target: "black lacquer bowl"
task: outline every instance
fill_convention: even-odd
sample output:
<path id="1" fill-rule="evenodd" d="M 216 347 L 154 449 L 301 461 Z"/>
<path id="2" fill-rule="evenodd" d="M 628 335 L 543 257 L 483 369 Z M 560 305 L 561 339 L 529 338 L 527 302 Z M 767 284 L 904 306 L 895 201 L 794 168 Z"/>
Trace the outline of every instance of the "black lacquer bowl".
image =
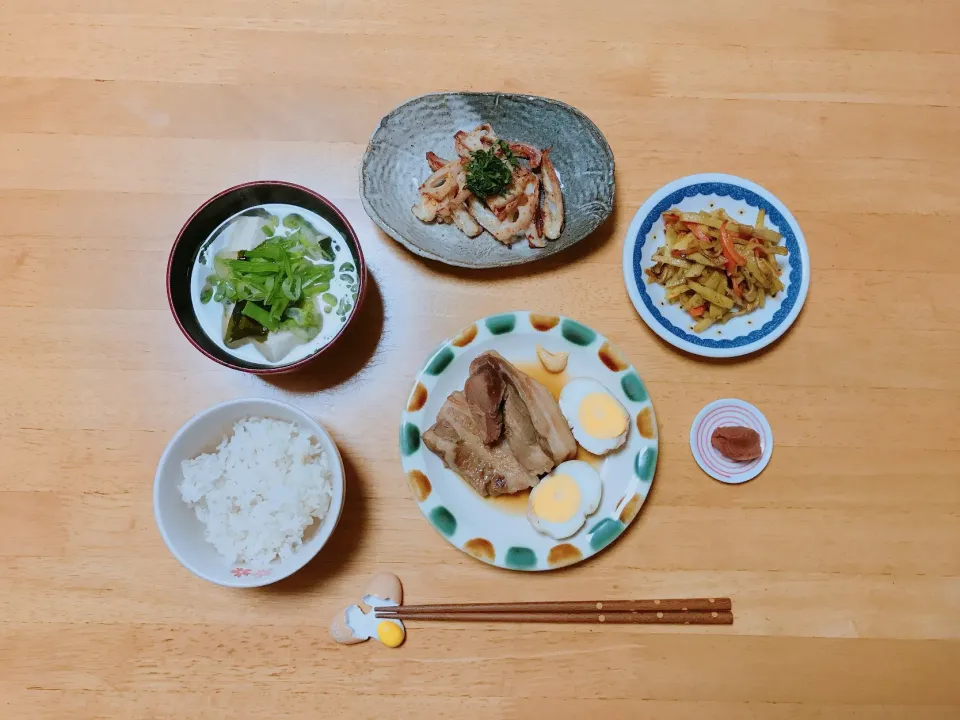
<path id="1" fill-rule="evenodd" d="M 177 237 L 169 257 L 167 272 L 167 292 L 170 308 L 178 325 L 185 336 L 197 350 L 216 362 L 236 370 L 260 375 L 286 373 L 302 368 L 333 346 L 357 317 L 367 289 L 367 275 L 365 261 L 356 233 L 342 212 L 324 197 L 305 187 L 280 181 L 257 181 L 235 186 L 223 191 L 205 202 L 186 222 Z M 227 352 L 204 332 L 196 316 L 191 295 L 191 277 L 198 254 L 212 232 L 226 220 L 247 209 L 270 203 L 290 204 L 315 213 L 329 222 L 340 234 L 348 247 L 358 274 L 358 296 L 352 312 L 336 335 L 310 355 L 287 364 L 260 364 L 246 361 Z"/>

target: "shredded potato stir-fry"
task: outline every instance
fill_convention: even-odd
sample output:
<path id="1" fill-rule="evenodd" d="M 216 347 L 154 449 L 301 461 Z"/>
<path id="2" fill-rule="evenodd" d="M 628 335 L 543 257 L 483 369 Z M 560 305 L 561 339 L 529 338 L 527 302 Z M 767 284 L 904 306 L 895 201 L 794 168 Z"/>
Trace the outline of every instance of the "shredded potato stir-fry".
<path id="1" fill-rule="evenodd" d="M 785 289 L 780 279 L 781 272 L 776 255 L 787 255 L 787 248 L 780 244 L 781 235 L 764 226 L 764 211 L 760 209 L 755 227 L 735 222 L 722 210 L 693 213 L 672 209 L 663 214 L 665 229 L 665 244 L 658 249 L 652 258 L 654 266 L 646 270 L 651 280 L 666 287 L 665 299 L 674 304 L 678 304 L 696 320 L 693 330 L 700 333 L 713 325 L 765 306 L 766 299 Z"/>

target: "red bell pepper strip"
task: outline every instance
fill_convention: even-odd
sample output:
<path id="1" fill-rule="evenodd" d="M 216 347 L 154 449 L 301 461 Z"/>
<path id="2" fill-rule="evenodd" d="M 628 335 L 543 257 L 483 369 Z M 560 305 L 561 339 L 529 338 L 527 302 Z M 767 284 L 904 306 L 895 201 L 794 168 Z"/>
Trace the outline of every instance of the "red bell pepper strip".
<path id="1" fill-rule="evenodd" d="M 698 239 L 705 248 L 709 246 L 712 242 L 710 238 L 705 234 L 697 223 L 686 223 L 688 228 Z"/>
<path id="2" fill-rule="evenodd" d="M 691 308 L 689 312 L 693 317 L 699 317 L 703 315 L 706 309 L 706 304 Z"/>
<path id="3" fill-rule="evenodd" d="M 728 275 L 730 272 L 729 267 L 732 262 L 734 267 L 746 265 L 746 261 L 736 250 L 732 239 L 726 230 L 726 221 L 721 226 L 720 230 L 721 242 L 723 249 L 723 253 L 727 261 Z"/>

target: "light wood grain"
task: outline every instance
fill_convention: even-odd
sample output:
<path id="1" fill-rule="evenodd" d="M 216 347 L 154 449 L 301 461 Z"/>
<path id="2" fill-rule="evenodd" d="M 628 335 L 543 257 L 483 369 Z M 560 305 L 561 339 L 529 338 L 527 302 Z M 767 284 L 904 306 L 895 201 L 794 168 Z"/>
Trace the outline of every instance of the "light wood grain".
<path id="1" fill-rule="evenodd" d="M 0 265 L 0 362 L 5 374 L 0 420 L 0 712 L 5 720 L 193 718 L 565 718 L 946 720 L 960 715 L 960 306 L 957 227 L 960 222 L 960 6 L 954 0 L 580 1 L 489 0 L 483 8 L 405 0 L 165 0 L 6 0 L 0 7 L 0 206 L 5 251 Z M 641 372 L 657 407 L 662 456 L 652 495 L 635 525 L 609 550 L 578 568 L 534 577 L 495 570 L 456 552 L 420 517 L 399 467 L 395 421 L 425 352 L 476 317 L 520 307 L 576 316 L 618 342 Z M 554 96 L 580 107 L 604 130 L 617 158 L 617 207 L 612 221 L 573 251 L 537 265 L 484 275 L 418 261 L 375 229 L 357 198 L 357 165 L 379 117 L 409 96 L 444 89 L 497 89 Z M 199 355 L 179 334 L 165 305 L 164 270 L 172 238 L 194 207 L 221 188 L 258 177 L 286 179 L 316 188 L 340 204 L 360 235 L 376 286 L 350 345 L 302 375 L 265 381 L 222 369 Z M 341 525 L 318 560 L 276 588 L 236 593 L 202 583 L 178 565 L 155 531 L 151 500 L 153 469 L 167 438 L 191 415 L 217 401 L 247 395 L 285 398 L 317 416 L 333 433 L 347 461 L 350 491 Z M 682 174 L 725 170 L 763 183 L 787 203 L 805 230 L 814 271 L 808 303 L 794 329 L 770 351 L 735 362 L 709 364 L 672 351 L 641 324 L 620 283 L 622 238 L 637 207 L 656 188 Z M 398 572 L 410 603 L 637 597 L 731 596 L 737 623 L 728 628 L 416 625 L 398 652 L 378 646 L 338 647 L 326 639 L 331 614 L 354 600 L 376 568 Z M 744 487 L 722 487 L 698 470 L 686 445 L 690 421 L 703 404 L 722 396 L 742 397 L 765 410 L 778 444 L 766 473 Z"/>

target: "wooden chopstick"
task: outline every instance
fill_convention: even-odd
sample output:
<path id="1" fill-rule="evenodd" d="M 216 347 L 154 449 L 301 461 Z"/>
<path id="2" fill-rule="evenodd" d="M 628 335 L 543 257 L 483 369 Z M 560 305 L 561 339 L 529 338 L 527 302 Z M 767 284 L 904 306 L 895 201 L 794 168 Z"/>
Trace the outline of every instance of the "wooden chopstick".
<path id="1" fill-rule="evenodd" d="M 730 598 L 692 598 L 688 599 L 666 599 L 598 601 L 489 603 L 441 604 L 382 607 L 373 608 L 378 617 L 381 612 L 400 612 L 409 617 L 418 614 L 451 614 L 484 612 L 557 613 L 575 613 L 622 612 L 643 613 L 670 612 L 711 612 L 732 611 L 732 603 Z"/>
<path id="2" fill-rule="evenodd" d="M 376 618 L 410 621 L 496 622 L 529 623 L 554 623 L 563 624 L 582 623 L 605 624 L 678 624 L 701 625 L 733 625 L 733 614 L 728 611 L 665 611 L 649 612 L 597 611 L 595 607 L 592 612 L 454 612 L 420 612 L 409 614 L 402 612 L 402 608 L 382 608 L 375 611 Z"/>

